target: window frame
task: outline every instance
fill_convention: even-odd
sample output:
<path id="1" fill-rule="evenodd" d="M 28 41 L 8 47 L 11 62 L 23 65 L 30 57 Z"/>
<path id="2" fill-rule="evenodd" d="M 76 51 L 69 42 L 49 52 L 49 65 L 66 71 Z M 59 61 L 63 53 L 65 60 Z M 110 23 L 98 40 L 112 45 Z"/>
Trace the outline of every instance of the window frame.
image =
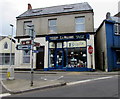
<path id="1" fill-rule="evenodd" d="M 57 33 L 57 18 L 53 18 L 55 19 L 48 19 L 48 33 Z M 55 25 L 50 25 L 50 21 L 55 21 Z M 54 28 L 56 29 L 54 30 L 53 31 L 53 32 L 50 31 Z"/>
<path id="2" fill-rule="evenodd" d="M 114 26 L 114 31 L 116 35 L 120 35 L 120 24 L 119 23 L 115 23 Z"/>
<path id="3" fill-rule="evenodd" d="M 24 35 L 29 35 L 29 32 L 27 27 L 25 26 L 33 24 L 32 23 L 32 21 L 24 21 L 23 30 Z"/>
<path id="4" fill-rule="evenodd" d="M 23 55 L 22 59 L 23 59 L 22 63 L 25 64 L 30 64 L 30 51 L 27 52 L 29 52 L 28 56 L 27 54 L 25 55 L 26 52 L 23 50 Z M 29 63 L 28 61 L 27 63 L 25 58 L 29 58 Z"/>
<path id="5" fill-rule="evenodd" d="M 85 16 L 81 16 L 79 17 L 75 17 L 75 28 L 75 32 L 85 32 Z M 83 30 L 77 30 L 77 26 L 80 25 L 82 26 L 83 24 Z M 77 22 L 76 20 L 79 18 L 83 18 L 84 20 L 84 22 Z"/>

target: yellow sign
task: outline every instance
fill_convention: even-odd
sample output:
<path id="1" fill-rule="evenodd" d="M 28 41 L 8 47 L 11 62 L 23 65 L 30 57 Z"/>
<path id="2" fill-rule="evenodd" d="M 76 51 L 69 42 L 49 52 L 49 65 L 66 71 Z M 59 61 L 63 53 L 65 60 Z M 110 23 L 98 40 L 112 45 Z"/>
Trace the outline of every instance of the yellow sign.
<path id="1" fill-rule="evenodd" d="M 75 47 L 86 47 L 86 41 L 67 41 L 69 42 L 64 42 L 64 49 L 66 47 L 70 48 Z"/>

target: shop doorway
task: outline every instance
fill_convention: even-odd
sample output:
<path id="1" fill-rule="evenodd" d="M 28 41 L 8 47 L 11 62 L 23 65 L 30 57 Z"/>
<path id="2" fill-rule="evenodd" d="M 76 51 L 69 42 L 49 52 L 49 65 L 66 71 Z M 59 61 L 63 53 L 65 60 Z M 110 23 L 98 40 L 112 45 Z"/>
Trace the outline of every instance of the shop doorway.
<path id="1" fill-rule="evenodd" d="M 55 57 L 55 61 L 56 59 L 55 65 L 56 69 L 62 69 L 64 64 L 64 56 L 63 49 L 61 48 L 57 49 L 56 48 Z"/>
<path id="2" fill-rule="evenodd" d="M 40 47 L 36 49 L 40 52 L 38 54 L 37 52 L 36 59 L 36 69 L 44 69 L 44 46 L 40 46 Z"/>

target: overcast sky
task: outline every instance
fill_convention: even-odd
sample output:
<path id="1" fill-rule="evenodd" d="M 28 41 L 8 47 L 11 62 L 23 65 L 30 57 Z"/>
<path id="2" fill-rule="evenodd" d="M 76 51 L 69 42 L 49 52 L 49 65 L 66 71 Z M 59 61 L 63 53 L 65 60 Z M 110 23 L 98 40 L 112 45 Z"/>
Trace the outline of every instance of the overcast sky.
<path id="1" fill-rule="evenodd" d="M 48 7 L 53 6 L 68 4 L 71 4 L 84 2 L 88 2 L 93 9 L 94 13 L 94 28 L 98 28 L 102 21 L 105 19 L 107 11 L 108 12 L 110 12 L 112 16 L 116 14 L 117 12 L 118 14 L 118 3 L 120 0 L 0 0 L 0 35 L 9 35 L 11 34 L 11 30 L 12 30 L 10 26 L 10 24 L 13 24 L 14 26 L 14 35 L 16 31 L 16 17 L 18 16 L 27 10 L 27 4 L 29 3 L 31 4 L 33 9 L 36 8 Z"/>

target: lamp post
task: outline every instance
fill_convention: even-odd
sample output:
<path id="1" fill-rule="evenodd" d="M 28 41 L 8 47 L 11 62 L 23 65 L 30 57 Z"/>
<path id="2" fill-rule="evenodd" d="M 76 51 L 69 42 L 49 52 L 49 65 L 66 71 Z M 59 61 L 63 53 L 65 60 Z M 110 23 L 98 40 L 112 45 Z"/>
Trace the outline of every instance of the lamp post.
<path id="1" fill-rule="evenodd" d="M 11 38 L 10 43 L 10 66 L 8 67 L 7 74 L 8 80 L 13 80 L 14 78 L 14 68 L 12 66 L 12 41 L 13 31 L 13 27 L 14 27 L 11 23 L 10 25 L 12 28 Z"/>

